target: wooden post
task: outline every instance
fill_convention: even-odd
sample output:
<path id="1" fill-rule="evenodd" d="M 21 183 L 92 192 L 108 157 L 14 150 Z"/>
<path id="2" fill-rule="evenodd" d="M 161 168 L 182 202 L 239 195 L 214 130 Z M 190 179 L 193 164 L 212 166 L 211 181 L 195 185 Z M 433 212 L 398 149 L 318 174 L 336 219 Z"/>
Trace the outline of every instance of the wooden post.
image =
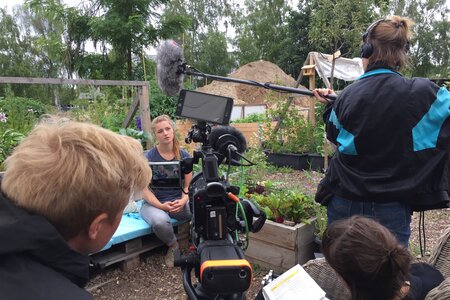
<path id="1" fill-rule="evenodd" d="M 313 66 L 308 73 L 309 81 L 309 88 L 310 90 L 314 90 L 316 88 L 315 83 L 315 62 L 313 57 L 311 54 L 310 59 L 310 65 Z M 315 99 L 312 97 L 310 97 L 309 110 L 309 120 L 312 126 L 315 126 Z"/>
<path id="2" fill-rule="evenodd" d="M 302 67 L 302 70 L 303 76 L 307 76 L 309 79 L 309 85 L 310 89 L 316 88 L 315 87 L 315 66 L 316 65 L 312 64 L 310 65 L 306 65 Z M 310 97 L 309 100 L 308 117 L 308 121 L 313 125 L 315 125 L 315 120 L 314 116 L 315 112 L 315 108 L 314 107 L 315 101 L 314 97 Z M 312 56 L 310 56 L 310 61 L 313 61 Z"/>
<path id="3" fill-rule="evenodd" d="M 325 172 L 328 168 L 328 144 L 326 136 L 326 131 L 324 134 L 324 140 L 323 138 L 324 146 L 323 144 L 324 150 L 324 170 Z"/>
<path id="4" fill-rule="evenodd" d="M 151 132 L 151 120 L 150 115 L 149 94 L 149 87 L 148 82 L 146 85 L 142 85 L 139 89 L 139 98 L 140 110 L 141 122 L 142 130 L 149 133 Z M 150 148 L 149 142 L 147 142 L 146 149 Z"/>
<path id="5" fill-rule="evenodd" d="M 140 89 L 138 89 L 138 90 L 131 105 L 130 109 L 129 109 L 126 117 L 122 124 L 123 129 L 124 128 L 127 128 L 131 122 L 139 106 L 140 98 Z"/>

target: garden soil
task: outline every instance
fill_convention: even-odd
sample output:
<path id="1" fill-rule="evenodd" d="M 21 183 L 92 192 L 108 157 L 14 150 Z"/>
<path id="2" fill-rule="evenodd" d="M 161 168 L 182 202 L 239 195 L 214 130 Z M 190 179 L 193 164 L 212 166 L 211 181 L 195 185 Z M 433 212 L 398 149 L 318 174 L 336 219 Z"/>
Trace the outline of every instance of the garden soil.
<path id="1" fill-rule="evenodd" d="M 284 93 L 274 92 L 265 88 L 238 83 L 218 81 L 213 82 L 197 89 L 197 91 L 219 95 L 233 98 L 235 104 L 266 104 L 270 106 L 273 102 L 274 98 Z M 235 71 L 228 77 L 254 81 L 261 83 L 267 83 L 289 87 L 295 87 L 296 83 L 295 79 L 288 75 L 280 68 L 276 65 L 267 61 L 260 60 L 246 64 Z M 309 97 L 305 96 L 296 96 L 294 99 L 294 104 L 303 107 L 309 107 Z M 302 86 L 298 86 L 301 88 L 306 89 Z"/>
<path id="2" fill-rule="evenodd" d="M 167 300 L 187 299 L 182 284 L 180 268 L 168 268 L 164 263 L 165 248 L 160 248 L 142 255 L 140 265 L 131 271 L 125 272 L 121 271 L 117 266 L 112 266 L 105 270 L 94 270 L 91 280 L 86 288 L 93 294 L 95 299 L 140 300 L 149 299 L 158 300 L 169 299 Z M 410 250 L 416 255 L 418 260 L 426 261 L 427 256 L 435 244 L 438 238 L 449 226 L 448 220 L 450 219 L 450 209 L 444 209 L 425 212 L 425 226 L 427 249 L 426 257 L 419 257 L 418 218 L 418 213 L 413 214 L 411 244 Z M 293 173 L 275 173 L 265 180 L 278 181 L 285 183 L 287 188 L 289 184 L 301 185 L 313 192 L 314 192 L 317 181 L 322 175 L 309 172 L 294 171 Z M 261 286 L 261 281 L 263 277 L 269 271 L 254 265 L 253 268 L 254 274 L 252 286 L 247 295 L 247 299 L 254 299 Z"/>

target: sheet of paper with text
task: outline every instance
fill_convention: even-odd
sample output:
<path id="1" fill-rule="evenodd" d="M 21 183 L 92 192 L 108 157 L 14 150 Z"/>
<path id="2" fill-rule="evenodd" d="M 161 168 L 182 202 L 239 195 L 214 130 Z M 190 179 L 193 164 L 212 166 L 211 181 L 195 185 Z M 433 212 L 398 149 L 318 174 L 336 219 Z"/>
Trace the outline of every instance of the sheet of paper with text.
<path id="1" fill-rule="evenodd" d="M 326 294 L 320 287 L 301 266 L 298 264 L 285 272 L 263 288 L 263 295 L 266 300 L 294 300 L 298 299 L 307 300 L 322 300 L 327 299 L 324 294 Z"/>

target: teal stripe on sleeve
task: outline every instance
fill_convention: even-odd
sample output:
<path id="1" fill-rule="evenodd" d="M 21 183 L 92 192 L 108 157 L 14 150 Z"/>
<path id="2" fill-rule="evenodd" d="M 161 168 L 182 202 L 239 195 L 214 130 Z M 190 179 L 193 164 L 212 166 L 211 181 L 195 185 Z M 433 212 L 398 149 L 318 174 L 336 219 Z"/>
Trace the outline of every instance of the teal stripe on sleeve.
<path id="1" fill-rule="evenodd" d="M 450 92 L 445 87 L 441 87 L 438 91 L 436 98 L 429 110 L 412 130 L 413 144 L 414 150 L 415 152 L 436 147 L 437 142 L 440 130 L 446 120 L 450 115 Z"/>
<path id="2" fill-rule="evenodd" d="M 335 113 L 334 109 L 333 109 L 330 114 L 329 121 L 338 129 L 339 133 L 337 137 L 337 141 L 339 145 L 338 147 L 338 151 L 344 154 L 351 155 L 357 155 L 356 146 L 355 148 L 354 139 L 354 135 L 343 128 L 338 119 Z"/>

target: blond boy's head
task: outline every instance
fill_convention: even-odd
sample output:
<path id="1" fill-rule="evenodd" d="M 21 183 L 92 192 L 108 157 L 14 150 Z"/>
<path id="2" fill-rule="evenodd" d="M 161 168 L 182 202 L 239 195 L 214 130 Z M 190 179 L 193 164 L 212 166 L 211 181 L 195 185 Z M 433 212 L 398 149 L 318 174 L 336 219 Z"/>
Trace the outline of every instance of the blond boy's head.
<path id="1" fill-rule="evenodd" d="M 151 172 L 146 160 L 142 153 L 142 147 L 137 141 L 126 136 L 122 136 L 95 125 L 70 121 L 62 119 L 49 118 L 40 123 L 19 145 L 5 162 L 6 170 L 1 187 L 4 193 L 20 207 L 31 213 L 39 214 L 47 218 L 66 240 L 70 240 L 90 230 L 93 222 L 101 215 L 105 222 L 115 223 L 128 202 L 132 192 L 139 192 L 150 182 Z"/>

